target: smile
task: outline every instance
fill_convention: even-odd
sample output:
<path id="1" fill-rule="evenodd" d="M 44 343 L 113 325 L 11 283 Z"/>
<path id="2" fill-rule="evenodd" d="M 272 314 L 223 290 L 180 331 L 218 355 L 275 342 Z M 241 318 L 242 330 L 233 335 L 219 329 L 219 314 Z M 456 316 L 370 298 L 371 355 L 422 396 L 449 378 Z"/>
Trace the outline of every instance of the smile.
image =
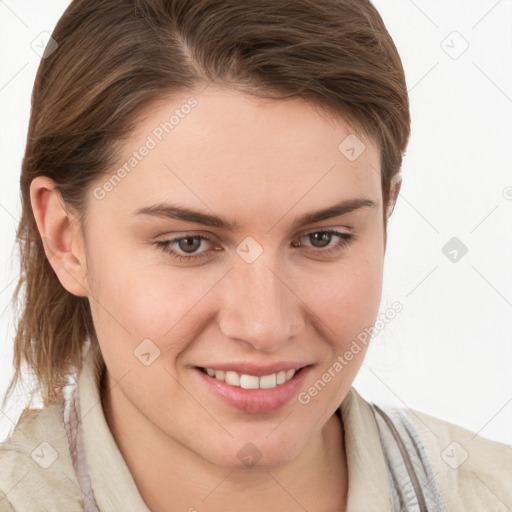
<path id="1" fill-rule="evenodd" d="M 240 373 L 233 370 L 221 370 L 196 366 L 191 374 L 199 386 L 207 390 L 217 399 L 229 406 L 248 413 L 257 414 L 267 413 L 278 409 L 291 401 L 300 391 L 309 372 L 313 369 L 313 365 L 302 366 L 298 364 L 287 365 L 297 367 L 285 369 L 280 362 L 281 369 L 274 373 L 269 373 L 261 368 L 253 368 L 253 373 L 260 373 L 259 376 L 248 373 Z M 251 366 L 238 364 L 237 366 Z M 244 371 L 251 370 L 247 367 Z"/>
<path id="2" fill-rule="evenodd" d="M 215 370 L 211 368 L 200 368 L 203 372 L 216 379 L 232 386 L 239 387 L 246 389 L 270 389 L 283 384 L 293 378 L 296 371 L 292 369 L 258 377 L 253 375 L 243 374 L 233 371 Z"/>

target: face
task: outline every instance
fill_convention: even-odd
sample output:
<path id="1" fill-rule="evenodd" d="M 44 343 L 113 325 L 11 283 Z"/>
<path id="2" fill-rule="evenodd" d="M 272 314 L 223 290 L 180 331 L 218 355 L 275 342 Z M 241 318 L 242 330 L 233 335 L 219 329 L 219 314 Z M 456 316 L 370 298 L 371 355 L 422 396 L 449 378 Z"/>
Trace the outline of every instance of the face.
<path id="1" fill-rule="evenodd" d="M 380 305 L 384 249 L 378 150 L 367 140 L 353 152 L 355 138 L 345 139 L 353 132 L 341 119 L 332 120 L 300 99 L 274 102 L 210 86 L 203 93 L 179 95 L 153 106 L 124 145 L 122 157 L 111 173 L 95 183 L 89 201 L 89 220 L 86 243 L 87 278 L 86 283 L 99 342 L 116 395 L 163 438 L 173 440 L 214 464 L 233 468 L 247 466 L 247 454 L 260 466 L 275 466 L 294 459 L 319 433 L 343 400 L 362 363 L 367 346 L 361 343 L 350 359 L 344 356 L 365 329 L 374 324 Z M 199 368 L 229 371 L 228 384 L 210 376 Z M 324 212 L 344 202 L 351 202 L 353 209 Z M 299 369 L 290 380 L 282 383 L 288 369 Z M 246 389 L 257 383 L 261 389 Z"/>

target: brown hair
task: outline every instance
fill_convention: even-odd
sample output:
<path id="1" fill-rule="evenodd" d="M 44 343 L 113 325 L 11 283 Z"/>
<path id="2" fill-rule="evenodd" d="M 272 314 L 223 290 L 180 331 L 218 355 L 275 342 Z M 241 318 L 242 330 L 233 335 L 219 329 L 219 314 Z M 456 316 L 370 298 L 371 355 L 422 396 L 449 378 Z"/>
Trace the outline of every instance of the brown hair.
<path id="1" fill-rule="evenodd" d="M 384 232 L 386 228 L 392 183 L 399 173 L 410 130 L 408 95 L 401 60 L 382 19 L 369 0 L 113 0 L 73 0 L 61 17 L 52 35 L 59 47 L 42 58 L 34 83 L 30 121 L 20 180 L 22 212 L 17 234 L 21 257 L 20 278 L 12 299 L 17 301 L 24 283 L 25 287 L 14 343 L 14 375 L 4 397 L 4 403 L 21 376 L 21 364 L 25 362 L 37 382 L 29 397 L 40 391 L 44 405 L 59 400 L 70 375 L 82 367 L 82 350 L 88 338 L 102 363 L 88 299 L 70 294 L 60 283 L 48 260 L 32 211 L 29 192 L 32 179 L 43 174 L 54 181 L 67 209 L 77 215 L 85 236 L 87 199 L 95 182 L 107 173 L 116 160 L 122 140 L 129 136 L 143 112 L 160 99 L 212 83 L 264 98 L 283 99 L 297 96 L 335 116 L 341 116 L 361 137 L 369 136 L 380 150 Z"/>

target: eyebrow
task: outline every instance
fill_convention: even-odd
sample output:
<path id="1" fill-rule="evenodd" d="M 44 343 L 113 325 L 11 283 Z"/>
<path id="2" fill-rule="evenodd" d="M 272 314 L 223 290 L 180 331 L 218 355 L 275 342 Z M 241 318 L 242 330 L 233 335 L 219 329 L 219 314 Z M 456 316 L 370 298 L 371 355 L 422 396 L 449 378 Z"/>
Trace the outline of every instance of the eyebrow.
<path id="1" fill-rule="evenodd" d="M 234 220 L 229 220 L 220 216 L 206 214 L 199 211 L 171 204 L 163 203 L 159 203 L 154 205 L 140 208 L 135 211 L 133 215 L 146 215 L 185 221 L 233 232 L 241 230 L 240 224 Z M 296 219 L 292 225 L 293 229 L 297 229 L 306 225 L 346 214 L 358 209 L 366 207 L 373 208 L 377 206 L 375 202 L 367 198 L 361 197 L 345 200 L 331 206 L 317 211 L 306 213 Z"/>

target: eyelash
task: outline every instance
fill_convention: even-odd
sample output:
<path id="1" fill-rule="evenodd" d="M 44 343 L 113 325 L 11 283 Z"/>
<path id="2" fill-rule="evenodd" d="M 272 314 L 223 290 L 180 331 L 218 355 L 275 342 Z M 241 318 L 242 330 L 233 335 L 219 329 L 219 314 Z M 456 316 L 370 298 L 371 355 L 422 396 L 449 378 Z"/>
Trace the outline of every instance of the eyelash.
<path id="1" fill-rule="evenodd" d="M 197 254 L 183 255 L 178 253 L 170 247 L 171 245 L 187 238 L 195 238 L 206 241 L 210 241 L 210 239 L 201 235 L 188 235 L 165 241 L 159 241 L 155 242 L 156 246 L 175 259 L 189 262 L 196 259 L 207 257 L 204 252 Z M 337 236 L 340 238 L 339 242 L 335 245 L 326 249 L 320 248 L 316 252 L 323 254 L 329 254 L 343 250 L 355 239 L 355 235 L 346 233 L 342 233 L 338 231 L 330 229 L 313 231 L 301 236 L 300 238 L 306 237 L 320 233 L 326 233 Z"/>

